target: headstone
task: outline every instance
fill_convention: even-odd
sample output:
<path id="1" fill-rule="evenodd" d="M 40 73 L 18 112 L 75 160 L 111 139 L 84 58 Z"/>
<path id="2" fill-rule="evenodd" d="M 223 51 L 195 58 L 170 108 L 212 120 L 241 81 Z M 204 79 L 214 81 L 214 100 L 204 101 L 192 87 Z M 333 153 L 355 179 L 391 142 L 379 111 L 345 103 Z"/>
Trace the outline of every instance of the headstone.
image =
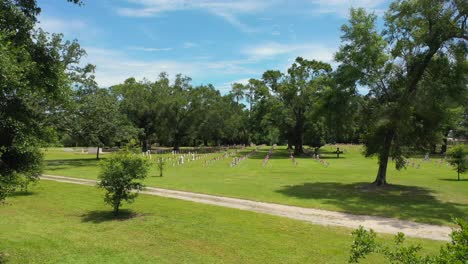
<path id="1" fill-rule="evenodd" d="M 97 150 L 98 148 L 96 147 L 90 147 L 92 148 L 88 148 L 88 151 L 87 149 L 88 154 L 97 154 Z M 99 154 L 103 153 L 102 148 L 99 148 L 99 153 Z"/>

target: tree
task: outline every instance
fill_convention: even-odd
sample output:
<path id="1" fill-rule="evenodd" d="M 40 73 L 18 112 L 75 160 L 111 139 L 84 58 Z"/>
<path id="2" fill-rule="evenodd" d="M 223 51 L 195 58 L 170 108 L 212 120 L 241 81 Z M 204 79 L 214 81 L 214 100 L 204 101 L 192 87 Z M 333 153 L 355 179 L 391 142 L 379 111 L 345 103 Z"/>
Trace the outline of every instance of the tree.
<path id="1" fill-rule="evenodd" d="M 113 153 L 112 156 L 100 162 L 101 171 L 98 177 L 99 181 L 98 186 L 106 191 L 104 201 L 113 207 L 113 212 L 116 217 L 119 213 L 119 209 L 123 202 L 132 203 L 138 194 L 137 192 L 143 189 L 143 185 L 141 181 L 146 178 L 150 167 L 149 161 L 142 156 L 125 151 L 122 151 L 117 153 Z"/>
<path id="2" fill-rule="evenodd" d="M 460 175 L 461 173 L 465 173 L 468 168 L 468 157 L 467 152 L 464 146 L 462 145 L 458 145 L 453 147 L 450 151 L 449 156 L 449 162 L 454 168 L 457 171 L 458 181 L 460 180 Z"/>
<path id="3" fill-rule="evenodd" d="M 0 119 L 0 201 L 4 199 L 8 193 L 14 190 L 22 180 L 36 180 L 41 172 L 42 155 L 39 148 L 42 142 L 48 136 L 47 114 L 66 102 L 71 91 L 71 75 L 81 71 L 79 64 L 80 59 L 85 53 L 76 41 L 63 41 L 60 34 L 49 34 L 40 29 L 35 29 L 40 9 L 34 0 L 25 1 L 15 0 L 2 0 L 0 4 L 0 66 Z M 74 0 L 69 2 L 80 3 L 80 1 Z"/>
<path id="4" fill-rule="evenodd" d="M 286 130 L 294 146 L 294 154 L 303 154 L 304 133 L 307 123 L 307 114 L 313 111 L 316 106 L 317 99 L 324 88 L 329 85 L 332 69 L 329 64 L 313 60 L 311 61 L 298 57 L 288 70 L 288 74 L 283 76 L 278 71 L 266 71 L 263 77 L 265 83 L 269 86 L 276 97 L 280 100 L 288 114 L 289 118 L 287 120 L 290 125 Z"/>
<path id="5" fill-rule="evenodd" d="M 107 89 L 94 88 L 80 89 L 77 101 L 76 119 L 72 119 L 73 124 L 70 124 L 74 129 L 73 133 L 78 136 L 82 143 L 91 146 L 97 146 L 96 159 L 99 159 L 99 150 L 104 146 L 111 146 L 116 143 L 130 140 L 137 135 L 137 130 L 129 123 L 125 115 L 120 113 L 117 98 L 109 93 Z"/>
<path id="6" fill-rule="evenodd" d="M 157 166 L 160 174 L 158 175 L 161 177 L 163 177 L 163 172 L 166 164 L 162 157 L 159 157 L 157 161 Z"/>
<path id="7" fill-rule="evenodd" d="M 460 219 L 454 221 L 460 226 L 460 230 L 456 230 L 452 231 L 451 236 L 452 241 L 441 248 L 438 255 L 432 256 L 422 256 L 417 253 L 423 248 L 419 245 L 404 246 L 405 237 L 403 233 L 398 233 L 395 237 L 395 246 L 390 247 L 376 240 L 376 234 L 373 230 L 367 231 L 362 226 L 352 232 L 353 238 L 353 243 L 351 247 L 351 253 L 348 263 L 357 263 L 371 253 L 375 253 L 381 255 L 391 263 L 432 264 L 447 264 L 458 263 L 462 264 L 468 262 L 468 242 L 468 223 Z"/>
<path id="8" fill-rule="evenodd" d="M 387 167 L 389 158 L 395 159 L 397 170 L 404 167 L 405 151 L 412 148 L 426 148 L 439 139 L 447 102 L 459 102 L 466 99 L 466 83 L 465 79 L 468 32 L 466 26 L 468 7 L 466 1 L 400 0 L 392 3 L 386 13 L 384 29 L 380 34 L 375 27 L 377 16 L 368 14 L 362 9 L 351 9 L 351 17 L 348 24 L 342 26 L 343 36 L 343 44 L 336 56 L 336 60 L 341 63 L 339 70 L 343 71 L 350 80 L 369 88 L 367 108 L 363 112 L 368 118 L 364 140 L 366 156 L 377 156 L 379 167 L 374 183 L 378 186 L 387 184 Z"/>
<path id="9" fill-rule="evenodd" d="M 110 88 L 112 92 L 119 100 L 119 107 L 121 112 L 125 114 L 135 127 L 141 130 L 138 136 L 139 138 L 142 152 L 146 152 L 150 148 L 150 144 L 152 140 L 156 139 L 159 134 L 160 138 L 163 134 L 167 134 L 165 122 L 163 116 L 164 108 L 163 103 L 167 98 L 169 86 L 169 81 L 166 74 L 162 73 L 157 81 L 153 83 L 146 81 L 138 82 L 133 78 L 129 78 L 122 84 L 117 85 Z"/>

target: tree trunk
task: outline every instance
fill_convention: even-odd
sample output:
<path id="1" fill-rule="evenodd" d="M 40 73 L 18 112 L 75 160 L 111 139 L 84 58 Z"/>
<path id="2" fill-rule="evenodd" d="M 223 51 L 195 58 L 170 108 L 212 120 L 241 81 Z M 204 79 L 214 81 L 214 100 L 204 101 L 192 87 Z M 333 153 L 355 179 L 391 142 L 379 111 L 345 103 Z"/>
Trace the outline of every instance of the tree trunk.
<path id="1" fill-rule="evenodd" d="M 295 139 L 294 153 L 295 155 L 299 155 L 304 153 L 303 149 L 302 134 L 301 136 L 297 136 Z"/>
<path id="2" fill-rule="evenodd" d="M 431 147 L 431 154 L 436 154 L 437 145 L 436 144 L 432 144 Z"/>
<path id="3" fill-rule="evenodd" d="M 142 142 L 142 152 L 145 153 L 147 152 L 148 148 L 148 140 L 145 138 Z"/>
<path id="4" fill-rule="evenodd" d="M 445 154 L 447 150 L 447 146 L 448 142 L 447 137 L 448 137 L 448 133 L 447 132 L 444 136 L 443 140 L 443 144 L 442 145 L 440 154 Z"/>
<path id="5" fill-rule="evenodd" d="M 287 149 L 290 150 L 292 149 L 292 142 L 291 137 L 288 137 L 287 145 Z"/>
<path id="6" fill-rule="evenodd" d="M 114 207 L 114 208 L 113 212 L 114 216 L 118 216 L 119 212 L 120 203 L 118 204 Z"/>
<path id="7" fill-rule="evenodd" d="M 99 153 L 100 147 L 98 146 L 97 148 L 96 159 L 99 160 Z"/>
<path id="8" fill-rule="evenodd" d="M 385 160 L 385 158 L 379 158 L 379 167 L 377 176 L 374 182 L 373 183 L 378 186 L 382 186 L 387 184 L 386 177 L 388 161 L 388 156 Z"/>
<path id="9" fill-rule="evenodd" d="M 294 153 L 295 155 L 299 155 L 304 153 L 303 148 L 303 132 L 304 122 L 302 118 L 302 114 L 298 114 L 298 117 L 296 117 L 296 124 L 294 130 L 294 144 L 295 148 L 294 149 Z"/>
<path id="10" fill-rule="evenodd" d="M 393 139 L 394 133 L 393 131 L 389 131 L 385 137 L 384 140 L 383 144 L 383 148 L 379 155 L 379 167 L 377 175 L 375 181 L 372 183 L 378 186 L 382 186 L 387 184 L 386 178 L 387 174 L 388 159 L 389 159 L 391 144 Z"/>
<path id="11" fill-rule="evenodd" d="M 173 150 L 178 151 L 180 150 L 180 146 L 178 145 L 180 145 L 178 141 L 176 141 L 178 140 L 174 141 Z"/>

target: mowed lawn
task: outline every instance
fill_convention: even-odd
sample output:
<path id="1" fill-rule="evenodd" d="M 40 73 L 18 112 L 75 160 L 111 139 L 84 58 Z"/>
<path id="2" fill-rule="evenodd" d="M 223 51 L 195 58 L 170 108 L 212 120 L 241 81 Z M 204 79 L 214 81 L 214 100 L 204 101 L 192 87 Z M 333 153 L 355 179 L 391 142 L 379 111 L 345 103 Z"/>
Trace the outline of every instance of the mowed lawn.
<path id="1" fill-rule="evenodd" d="M 18 194 L 8 198 L 8 204 L 0 206 L 0 251 L 7 255 L 8 263 L 191 263 L 346 263 L 352 241 L 351 229 L 318 226 L 299 221 L 256 213 L 165 198 L 142 195 L 130 206 L 124 205 L 123 218 L 115 220 L 111 216 L 111 210 L 102 202 L 103 192 L 94 187 L 45 181 L 41 181 L 29 194 Z M 410 244 L 422 244 L 424 253 L 436 253 L 443 243 L 429 240 L 407 239 Z M 381 259 L 372 256 L 365 263 L 382 263 Z M 378 236 L 392 244 L 393 237 L 386 235 Z"/>
<path id="2" fill-rule="evenodd" d="M 328 167 L 307 156 L 296 158 L 298 165 L 293 164 L 285 147 L 277 147 L 267 165 L 263 167 L 262 162 L 270 147 L 263 146 L 258 152 L 234 167 L 229 167 L 233 157 L 223 159 L 205 167 L 204 160 L 192 161 L 180 166 L 173 166 L 168 163 L 163 177 L 159 177 L 155 165 L 145 183 L 150 186 L 212 194 L 292 205 L 353 213 L 384 216 L 436 224 L 451 224 L 451 217 L 468 218 L 468 175 L 462 175 L 463 181 L 456 181 L 456 173 L 444 162 L 440 165 L 440 157 L 434 157 L 424 162 L 421 157 L 412 159 L 409 167 L 401 171 L 394 170 L 394 163 L 389 164 L 388 181 L 392 186 L 378 189 L 368 186 L 374 180 L 377 170 L 377 162 L 375 158 L 366 158 L 361 154 L 362 150 L 360 146 L 347 145 L 341 147 L 345 152 L 339 160 L 332 152 L 337 147 L 329 146 L 321 147 L 321 158 L 330 163 Z M 95 179 L 100 171 L 94 155 L 68 153 L 55 149 L 48 149 L 46 153 L 46 173 L 50 174 Z M 172 153 L 162 155 L 153 155 L 153 159 L 160 156 L 171 157 Z M 247 149 L 237 155 L 248 153 L 252 149 Z M 221 154 L 211 154 L 207 159 Z M 105 158 L 108 153 L 100 156 Z"/>

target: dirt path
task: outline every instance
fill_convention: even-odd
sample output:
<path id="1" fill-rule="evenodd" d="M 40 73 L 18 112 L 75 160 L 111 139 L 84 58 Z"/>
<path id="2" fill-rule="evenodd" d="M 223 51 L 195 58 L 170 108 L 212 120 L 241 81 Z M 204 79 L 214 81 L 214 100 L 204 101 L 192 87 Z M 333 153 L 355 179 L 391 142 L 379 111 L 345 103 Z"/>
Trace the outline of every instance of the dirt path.
<path id="1" fill-rule="evenodd" d="M 251 211 L 285 217 L 309 222 L 315 224 L 329 226 L 340 226 L 355 229 L 361 225 L 367 228 L 371 228 L 377 232 L 383 233 L 394 234 L 398 232 L 403 232 L 408 236 L 436 240 L 449 240 L 449 235 L 451 231 L 451 227 L 433 225 L 418 223 L 390 218 L 361 215 L 356 215 L 345 213 L 316 209 L 262 202 L 211 195 L 180 191 L 151 187 L 147 187 L 140 193 L 190 201 Z M 43 175 L 40 179 L 77 184 L 95 186 L 97 181 L 93 180 L 51 175 Z"/>

